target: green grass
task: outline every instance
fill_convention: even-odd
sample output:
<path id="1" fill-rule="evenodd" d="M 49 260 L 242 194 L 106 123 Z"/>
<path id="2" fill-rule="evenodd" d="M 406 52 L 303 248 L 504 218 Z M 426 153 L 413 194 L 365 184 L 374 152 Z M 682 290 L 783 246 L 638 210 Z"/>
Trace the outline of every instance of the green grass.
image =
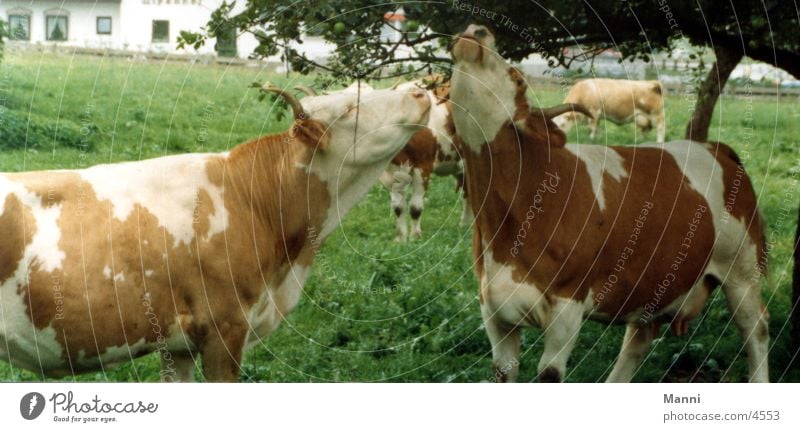
<path id="1" fill-rule="evenodd" d="M 243 370 L 244 381 L 491 381 L 490 347 L 482 327 L 477 298 L 477 285 L 470 264 L 470 229 L 458 226 L 460 203 L 450 179 L 433 180 L 423 218 L 424 239 L 406 244 L 395 244 L 388 192 L 376 185 L 321 250 L 299 306 L 265 344 L 248 352 Z M 19 56 L 9 52 L 0 75 L 7 82 L 0 87 L 7 108 L 54 122 L 91 123 L 95 131 L 88 138 L 92 151 L 41 143 L 33 148 L 3 151 L 0 157 L 0 171 L 77 168 L 99 163 L 139 159 L 180 152 L 222 151 L 258 135 L 285 129 L 289 120 L 276 121 L 269 104 L 257 101 L 255 91 L 247 87 L 252 81 L 285 80 L 256 68 L 227 67 L 33 54 Z M 798 143 L 800 112 L 797 99 L 776 100 L 722 97 L 710 136 L 733 146 L 740 153 L 760 195 L 760 204 L 769 222 L 769 236 L 772 243 L 771 272 L 763 287 L 772 318 L 771 379 L 798 382 L 800 372 L 783 373 L 790 357 L 787 321 L 790 297 L 791 253 L 797 206 Z M 692 323 L 693 337 L 660 337 L 635 379 L 639 381 L 685 380 L 685 364 L 703 364 L 700 379 L 742 381 L 746 375 L 746 362 L 719 291 L 709 303 L 706 314 Z M 569 381 L 597 381 L 605 378 L 619 348 L 623 327 L 586 322 L 570 362 Z M 84 374 L 67 380 L 90 381 L 156 381 L 159 377 L 157 359 L 152 354 L 103 373 Z M 693 104 L 681 96 L 667 97 L 667 138 L 681 138 Z M 541 330 L 531 328 L 523 333 L 521 380 L 532 380 L 542 347 Z M 603 123 L 602 143 L 631 143 L 654 138 L 654 134 L 634 138 L 634 127 Z M 0 363 L 0 381 L 41 380 L 41 376 Z M 559 103 L 564 94 L 550 90 L 530 93 L 537 106 Z M 585 141 L 588 132 L 583 128 L 572 131 L 571 140 Z"/>

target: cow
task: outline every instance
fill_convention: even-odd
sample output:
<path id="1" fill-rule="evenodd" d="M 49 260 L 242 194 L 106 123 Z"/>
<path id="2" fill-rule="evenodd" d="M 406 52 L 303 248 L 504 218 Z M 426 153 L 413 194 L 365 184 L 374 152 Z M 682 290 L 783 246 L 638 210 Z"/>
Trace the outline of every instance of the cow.
<path id="1" fill-rule="evenodd" d="M 530 108 L 525 96 L 527 85 L 523 75 L 496 53 L 494 35 L 484 26 L 472 25 L 455 38 L 451 51 L 454 67 L 451 82 L 452 116 L 456 142 L 465 163 L 468 197 L 474 212 L 473 252 L 480 289 L 480 310 L 492 348 L 494 370 L 498 381 L 514 381 L 519 374 L 520 327 L 537 326 L 544 328 L 544 350 L 537 368 L 539 381 L 561 381 L 584 318 L 627 325 L 621 350 L 607 381 L 630 382 L 661 325 L 670 324 L 674 333 L 686 334 L 690 320 L 699 315 L 713 289 L 721 285 L 732 316 L 746 346 L 750 382 L 768 382 L 768 313 L 761 300 L 760 280 L 766 268 L 766 239 L 752 184 L 735 153 L 725 144 L 682 141 L 633 147 L 566 144 L 566 135 L 550 119 L 571 110 L 591 114 L 582 106 L 566 104 L 546 109 Z"/>
<path id="2" fill-rule="evenodd" d="M 554 123 L 566 132 L 571 126 L 581 121 L 588 121 L 590 129 L 590 139 L 595 140 L 600 119 L 604 118 L 619 125 L 634 122 L 643 134 L 651 130 L 655 123 L 657 131 L 657 143 L 664 143 L 665 137 L 665 123 L 663 93 L 661 81 L 644 81 L 598 78 L 581 80 L 571 87 L 563 103 L 579 104 L 585 107 L 593 115 L 589 117 L 573 111 L 561 115 L 553 119 Z"/>
<path id="3" fill-rule="evenodd" d="M 391 206 L 396 218 L 396 241 L 401 242 L 421 237 L 421 217 L 424 207 L 424 201 L 432 174 L 443 176 L 453 175 L 456 179 L 456 189 L 463 192 L 463 170 L 460 163 L 460 157 L 452 144 L 452 136 L 447 125 L 450 120 L 450 104 L 447 98 L 449 91 L 449 83 L 440 75 L 432 75 L 425 78 L 396 85 L 398 89 L 433 86 L 428 92 L 432 105 L 431 113 L 428 125 L 414 135 L 406 146 L 396 155 L 381 178 L 381 182 L 391 192 Z M 465 225 L 471 224 L 471 215 L 466 201 L 464 201 L 460 224 Z M 411 225 L 410 236 L 406 218 L 406 211 L 411 215 Z M 410 200 L 407 193 L 409 186 L 411 190 Z"/>
<path id="4" fill-rule="evenodd" d="M 441 75 L 435 74 L 421 79 L 408 82 L 399 81 L 392 86 L 393 89 L 403 90 L 432 87 L 427 92 L 432 105 L 428 126 L 415 133 L 407 144 L 392 160 L 380 178 L 381 183 L 390 191 L 391 201 L 391 209 L 395 215 L 396 227 L 396 242 L 405 242 L 410 238 L 421 238 L 421 217 L 431 175 L 452 176 L 456 178 L 456 190 L 464 194 L 463 181 L 463 169 L 460 162 L 460 157 L 452 145 L 452 137 L 447 126 L 450 115 L 450 104 L 447 98 L 449 91 L 449 83 Z M 365 83 L 355 82 L 339 92 L 367 94 L 375 89 Z M 460 225 L 469 225 L 472 219 L 469 205 L 464 199 L 460 221 Z M 294 88 L 310 96 L 318 95 L 315 90 L 305 85 L 299 85 Z M 411 215 L 411 228 L 409 233 L 407 213 Z"/>
<path id="5" fill-rule="evenodd" d="M 304 98 L 302 104 L 281 88 L 267 86 L 264 90 L 282 95 L 293 109 L 294 121 L 289 131 L 257 138 L 223 153 L 175 155 L 140 161 L 95 166 L 85 169 L 0 174 L 0 355 L 14 366 L 57 377 L 106 368 L 150 352 L 160 353 L 163 381 L 193 381 L 196 354 L 202 358 L 202 373 L 208 381 L 237 381 L 244 351 L 263 342 L 297 303 L 319 244 L 337 227 L 342 216 L 375 184 L 389 161 L 428 120 L 431 103 L 424 90 L 380 90 L 361 97 L 360 104 L 352 93 Z"/>

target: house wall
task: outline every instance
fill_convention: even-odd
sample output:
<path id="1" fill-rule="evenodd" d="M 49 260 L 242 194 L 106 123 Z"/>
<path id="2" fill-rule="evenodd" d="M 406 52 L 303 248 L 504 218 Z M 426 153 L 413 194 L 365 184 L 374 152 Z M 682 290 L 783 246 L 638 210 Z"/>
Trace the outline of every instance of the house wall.
<path id="1" fill-rule="evenodd" d="M 23 12 L 30 14 L 31 22 L 30 42 L 47 45 L 54 44 L 87 48 L 101 48 L 147 52 L 188 53 L 215 54 L 215 39 L 208 40 L 204 46 L 197 50 L 190 48 L 183 50 L 177 50 L 177 39 L 181 30 L 198 31 L 207 24 L 212 11 L 220 5 L 223 0 L 40 0 L 0 0 L 0 17 L 7 22 L 9 14 Z M 45 30 L 46 12 L 53 13 L 60 13 L 68 16 L 68 40 L 59 42 L 46 40 Z M 245 33 L 237 37 L 237 56 L 246 58 L 257 47 L 257 42 L 251 34 Z M 152 24 L 153 20 L 169 20 L 169 42 L 152 42 Z M 96 30 L 96 20 L 98 16 L 112 16 L 112 33 L 108 35 L 97 35 Z M 243 9 L 245 1 L 239 0 L 235 11 Z"/>
<path id="2" fill-rule="evenodd" d="M 17 1 L 13 0 L 0 0 L 0 16 L 7 23 L 9 14 L 30 14 L 30 41 L 34 43 L 39 42 L 47 44 L 56 43 L 46 40 L 45 29 L 46 13 L 63 14 L 68 17 L 67 41 L 58 43 L 73 46 L 98 47 L 111 47 L 120 36 L 120 2 L 87 1 L 77 2 L 58 0 Z M 97 16 L 112 16 L 112 35 L 96 35 L 96 20 Z"/>

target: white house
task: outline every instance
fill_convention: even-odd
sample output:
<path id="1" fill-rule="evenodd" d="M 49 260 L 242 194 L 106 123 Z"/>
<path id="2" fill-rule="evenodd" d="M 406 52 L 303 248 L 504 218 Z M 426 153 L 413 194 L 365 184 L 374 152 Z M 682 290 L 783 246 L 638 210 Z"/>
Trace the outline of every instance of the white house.
<path id="1" fill-rule="evenodd" d="M 0 0 L 0 18 L 6 21 L 12 44 L 55 45 L 91 49 L 103 49 L 150 53 L 214 54 L 247 58 L 259 44 L 251 33 L 235 33 L 232 29 L 230 36 L 221 41 L 212 39 L 196 51 L 190 47 L 180 51 L 177 47 L 177 39 L 181 31 L 200 31 L 208 22 L 212 12 L 222 4 L 222 0 Z M 304 44 L 294 44 L 294 48 L 311 58 L 324 63 L 336 48 L 321 37 L 305 35 Z M 388 25 L 383 29 L 381 38 L 388 42 L 397 42 L 402 35 L 395 29 L 404 27 L 405 12 L 401 8 L 394 12 L 387 12 L 384 17 Z M 236 14 L 244 9 L 247 0 L 236 0 L 232 13 Z M 402 50 L 397 55 L 410 55 Z"/>
<path id="2" fill-rule="evenodd" d="M 50 45 L 55 44 L 72 47 L 123 50 L 129 51 L 179 53 L 176 42 L 181 30 L 198 31 L 209 21 L 211 12 L 221 5 L 222 0 L 0 0 L 0 17 L 6 21 L 11 39 L 36 44 Z M 231 38 L 220 42 L 212 40 L 198 51 L 205 54 L 219 53 L 225 55 L 247 57 L 257 45 L 255 38 L 248 33 L 236 35 L 232 31 Z M 237 6 L 243 8 L 245 2 L 239 1 Z"/>

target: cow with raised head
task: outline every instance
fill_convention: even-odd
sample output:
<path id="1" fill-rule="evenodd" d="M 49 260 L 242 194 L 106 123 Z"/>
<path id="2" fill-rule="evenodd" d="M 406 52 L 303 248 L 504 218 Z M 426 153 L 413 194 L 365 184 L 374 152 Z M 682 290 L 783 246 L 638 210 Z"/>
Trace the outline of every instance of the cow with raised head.
<path id="1" fill-rule="evenodd" d="M 657 143 L 663 143 L 665 139 L 665 120 L 662 84 L 658 80 L 648 81 L 596 78 L 579 81 L 571 87 L 563 103 L 579 104 L 583 106 L 590 112 L 592 116 L 587 116 L 577 112 L 569 112 L 558 116 L 553 119 L 554 123 L 566 132 L 575 124 L 581 122 L 588 122 L 590 129 L 590 139 L 595 140 L 600 119 L 605 119 L 618 125 L 634 122 L 642 134 L 651 130 L 655 124 L 657 135 Z"/>
<path id="2" fill-rule="evenodd" d="M 319 244 L 336 228 L 344 214 L 374 185 L 390 160 L 428 120 L 431 103 L 424 90 L 381 90 L 357 97 L 346 93 L 302 99 L 302 104 L 279 88 L 265 88 L 286 97 L 296 117 L 290 131 L 261 137 L 220 154 L 187 154 L 73 170 L 0 174 L 0 357 L 16 366 L 54 377 L 107 368 L 153 351 L 160 353 L 164 381 L 193 380 L 196 355 L 202 357 L 203 375 L 210 381 L 237 381 L 244 350 L 263 342 L 298 301 Z"/>
<path id="3" fill-rule="evenodd" d="M 768 382 L 768 314 L 761 299 L 760 280 L 766 264 L 764 226 L 751 182 L 733 151 L 725 145 L 684 141 L 634 147 L 565 144 L 565 134 L 549 119 L 572 110 L 587 111 L 579 106 L 565 105 L 539 110 L 527 105 L 525 78 L 495 51 L 494 37 L 485 27 L 472 25 L 456 37 L 452 50 L 454 65 L 451 86 L 456 145 L 460 147 L 465 165 L 469 199 L 475 214 L 473 250 L 483 318 L 492 347 L 494 367 L 499 380 L 515 381 L 518 374 L 521 326 L 544 327 L 544 351 L 537 369 L 541 381 L 559 381 L 565 377 L 567 362 L 585 317 L 627 326 L 622 348 L 607 381 L 630 381 L 662 324 L 670 324 L 675 333 L 686 334 L 689 321 L 701 313 L 712 290 L 721 284 L 735 325 L 741 333 L 748 357 L 750 381 Z"/>

